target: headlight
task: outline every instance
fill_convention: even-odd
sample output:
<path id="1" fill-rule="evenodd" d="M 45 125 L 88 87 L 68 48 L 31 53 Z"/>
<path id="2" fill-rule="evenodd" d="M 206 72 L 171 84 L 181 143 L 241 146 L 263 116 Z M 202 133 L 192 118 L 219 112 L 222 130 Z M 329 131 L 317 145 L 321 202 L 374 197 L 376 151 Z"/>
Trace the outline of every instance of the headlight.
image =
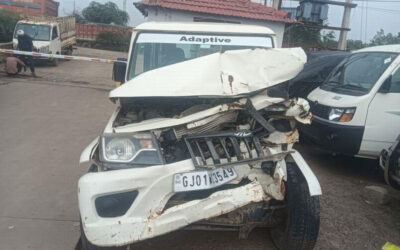
<path id="1" fill-rule="evenodd" d="M 328 117 L 330 121 L 344 122 L 348 122 L 352 120 L 356 110 L 356 108 L 331 108 L 330 112 Z"/>
<path id="2" fill-rule="evenodd" d="M 123 163 L 126 165 L 122 167 L 125 168 L 130 166 L 128 165 L 157 165 L 162 164 L 161 155 L 159 152 L 155 139 L 150 133 L 141 133 L 143 134 L 123 135 L 106 135 L 102 136 L 101 141 L 101 150 L 100 159 L 102 162 L 115 163 Z"/>

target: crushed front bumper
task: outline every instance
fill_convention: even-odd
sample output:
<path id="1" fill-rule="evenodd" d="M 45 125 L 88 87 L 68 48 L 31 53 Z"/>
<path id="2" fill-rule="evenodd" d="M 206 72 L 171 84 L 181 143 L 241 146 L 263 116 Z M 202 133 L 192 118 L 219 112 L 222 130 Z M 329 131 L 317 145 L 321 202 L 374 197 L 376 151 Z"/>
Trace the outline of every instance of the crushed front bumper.
<path id="1" fill-rule="evenodd" d="M 263 188 L 257 180 L 248 184 L 234 188 L 213 193 L 208 198 L 190 201 L 164 210 L 165 205 L 174 194 L 173 189 L 173 174 L 196 170 L 191 160 L 186 160 L 173 164 L 113 171 L 89 173 L 80 178 L 78 191 L 79 205 L 84 232 L 88 240 L 92 243 L 99 246 L 120 246 L 143 240 L 167 233 L 184 227 L 194 222 L 218 216 L 233 211 L 250 203 L 262 201 L 265 197 Z M 133 190 L 139 191 L 136 198 L 125 214 L 121 216 L 109 218 L 100 217 L 96 209 L 95 200 L 99 197 Z M 238 178 L 242 178 L 240 169 L 244 165 L 239 165 L 234 167 L 238 170 Z"/>

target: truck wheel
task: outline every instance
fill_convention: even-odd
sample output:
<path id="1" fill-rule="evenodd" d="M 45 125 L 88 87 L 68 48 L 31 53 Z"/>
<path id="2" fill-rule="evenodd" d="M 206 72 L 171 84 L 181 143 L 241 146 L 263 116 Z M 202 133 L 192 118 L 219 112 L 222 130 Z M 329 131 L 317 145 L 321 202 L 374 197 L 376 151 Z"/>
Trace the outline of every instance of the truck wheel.
<path id="1" fill-rule="evenodd" d="M 75 250 L 125 250 L 130 249 L 129 246 L 115 247 L 99 247 L 94 245 L 89 242 L 85 235 L 85 234 L 83 230 L 82 223 L 80 220 L 80 235 L 81 235 L 76 247 Z"/>
<path id="2" fill-rule="evenodd" d="M 297 165 L 294 163 L 287 162 L 286 204 L 288 204 L 285 209 L 277 212 L 282 220 L 282 224 L 271 230 L 271 236 L 274 243 L 280 250 L 310 250 L 314 248 L 318 237 L 320 221 L 320 212 L 319 197 L 311 197 L 309 191 L 307 183 L 303 175 Z"/>
<path id="3" fill-rule="evenodd" d="M 58 58 L 55 58 L 49 62 L 52 64 L 50 65 L 56 67 L 59 65 L 59 59 Z M 59 55 L 58 51 L 56 54 Z"/>

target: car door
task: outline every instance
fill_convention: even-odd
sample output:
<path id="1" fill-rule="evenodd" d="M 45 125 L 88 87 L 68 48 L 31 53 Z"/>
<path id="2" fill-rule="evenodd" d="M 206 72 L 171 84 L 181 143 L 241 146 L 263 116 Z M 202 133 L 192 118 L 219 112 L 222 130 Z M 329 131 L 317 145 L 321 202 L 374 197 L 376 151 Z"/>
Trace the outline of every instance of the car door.
<path id="1" fill-rule="evenodd" d="M 391 75 L 391 82 L 390 89 L 385 93 L 378 91 L 369 106 L 364 135 L 361 150 L 370 154 L 378 156 L 381 150 L 390 146 L 394 143 L 400 131 L 400 63 Z"/>

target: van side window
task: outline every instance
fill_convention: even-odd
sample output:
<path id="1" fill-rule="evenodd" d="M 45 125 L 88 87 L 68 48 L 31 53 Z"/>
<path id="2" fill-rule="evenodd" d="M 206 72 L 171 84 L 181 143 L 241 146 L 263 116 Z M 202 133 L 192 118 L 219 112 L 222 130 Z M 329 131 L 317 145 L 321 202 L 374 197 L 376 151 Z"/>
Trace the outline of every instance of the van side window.
<path id="1" fill-rule="evenodd" d="M 52 34 L 52 40 L 56 39 L 58 36 L 57 27 L 53 27 Z"/>
<path id="2" fill-rule="evenodd" d="M 392 93 L 400 93 L 400 68 L 393 74 L 392 79 L 391 88 L 389 92 Z"/>

